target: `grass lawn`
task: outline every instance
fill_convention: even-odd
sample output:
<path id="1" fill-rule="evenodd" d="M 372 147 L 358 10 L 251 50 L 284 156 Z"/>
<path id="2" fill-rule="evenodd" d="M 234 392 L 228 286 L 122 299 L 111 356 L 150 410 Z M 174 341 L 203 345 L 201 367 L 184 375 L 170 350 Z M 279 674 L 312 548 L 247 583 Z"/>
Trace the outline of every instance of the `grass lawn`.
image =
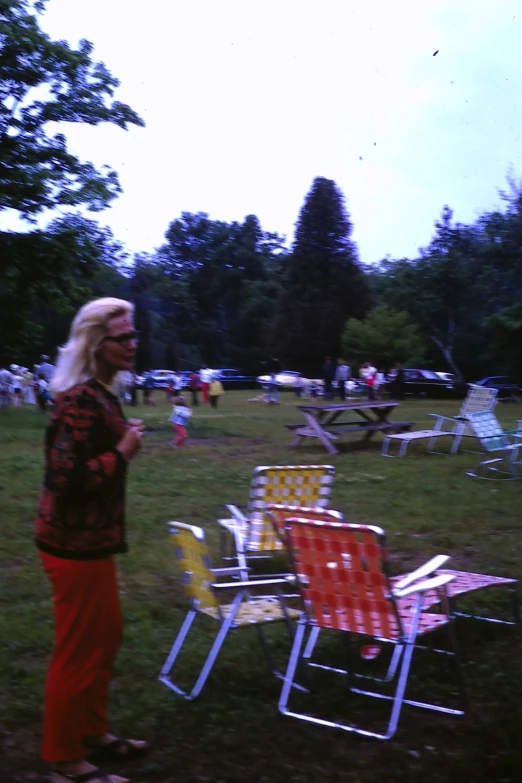
<path id="1" fill-rule="evenodd" d="M 201 781 L 236 783 L 372 782 L 519 781 L 522 775 L 522 651 L 519 637 L 505 628 L 463 620 L 458 629 L 472 711 L 465 718 L 453 718 L 404 707 L 397 737 L 386 743 L 369 741 L 281 716 L 276 708 L 281 683 L 269 676 L 254 633 L 232 633 L 200 699 L 188 704 L 157 681 L 157 676 L 184 615 L 185 605 L 165 522 L 174 519 L 204 526 L 217 564 L 217 520 L 227 502 L 245 506 L 252 469 L 259 464 L 332 463 L 337 468 L 331 504 L 352 521 L 380 524 L 387 532 L 394 572 L 410 570 L 438 552 L 452 555 L 451 567 L 522 578 L 521 482 L 488 482 L 469 478 L 464 472 L 477 461 L 476 455 L 464 452 L 454 457 L 425 454 L 426 441 L 412 444 L 405 459 L 385 459 L 380 456 L 382 436 L 377 434 L 368 447 L 361 448 L 355 435 L 340 440 L 343 452 L 331 458 L 317 441 L 289 450 L 291 437 L 283 424 L 299 421 L 292 394 L 283 394 L 280 407 L 247 402 L 251 392 L 225 393 L 217 411 L 201 406 L 194 412 L 185 449 L 170 449 L 169 406 L 128 408 L 126 413 L 145 417 L 147 430 L 143 451 L 131 466 L 127 494 L 129 554 L 118 558 L 125 623 L 124 643 L 117 662 L 110 703 L 113 726 L 121 735 L 148 738 L 155 748 L 149 758 L 129 770 L 134 783 Z M 32 539 L 33 520 L 42 476 L 45 418 L 32 410 L 0 411 L 0 782 L 26 781 L 41 767 L 38 757 L 43 682 L 53 637 L 49 587 L 41 571 Z M 415 400 L 404 402 L 394 418 L 414 420 L 418 429 L 433 425 L 428 412 L 457 413 L 460 402 Z M 412 687 L 432 685 L 435 698 L 447 680 L 445 667 L 435 668 L 430 655 L 414 655 Z M 200 622 L 180 673 L 189 680 L 197 674 L 215 626 Z M 325 709 L 339 704 L 343 682 L 327 679 L 316 703 Z M 369 709 L 358 702 L 346 706 L 370 722 L 386 713 L 386 705 L 373 700 Z M 521 405 L 499 404 L 496 413 L 507 430 L 522 416 Z M 289 651 L 282 628 L 268 629 L 282 661 Z M 502 601 L 492 592 L 480 598 L 486 611 L 502 611 Z M 444 438 L 439 449 L 450 447 Z"/>

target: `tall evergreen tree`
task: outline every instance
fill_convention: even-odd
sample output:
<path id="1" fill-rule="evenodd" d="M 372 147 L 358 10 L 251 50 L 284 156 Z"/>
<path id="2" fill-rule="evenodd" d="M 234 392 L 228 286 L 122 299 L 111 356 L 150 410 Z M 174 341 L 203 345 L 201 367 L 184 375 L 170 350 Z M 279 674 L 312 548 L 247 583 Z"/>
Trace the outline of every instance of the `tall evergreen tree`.
<path id="1" fill-rule="evenodd" d="M 346 321 L 350 318 L 364 318 L 372 304 L 369 289 L 358 261 L 356 248 L 351 238 L 352 225 L 344 203 L 344 197 L 334 181 L 317 176 L 299 214 L 292 252 L 286 262 L 285 290 L 280 297 L 272 329 L 269 350 L 291 366 L 315 373 L 327 354 L 338 355 L 341 347 L 341 337 Z"/>

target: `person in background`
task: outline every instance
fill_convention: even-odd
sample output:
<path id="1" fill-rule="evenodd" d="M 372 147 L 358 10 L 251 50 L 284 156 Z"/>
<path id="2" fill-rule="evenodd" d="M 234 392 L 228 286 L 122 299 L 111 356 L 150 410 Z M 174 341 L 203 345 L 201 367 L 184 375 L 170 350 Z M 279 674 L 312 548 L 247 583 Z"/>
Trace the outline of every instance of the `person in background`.
<path id="1" fill-rule="evenodd" d="M 50 363 L 50 360 L 48 355 L 43 354 L 41 357 L 41 363 L 38 368 L 38 372 L 43 374 L 47 382 L 50 383 L 53 377 L 55 370 L 55 366 Z"/>
<path id="2" fill-rule="evenodd" d="M 392 392 L 396 400 L 403 400 L 405 396 L 405 377 L 404 370 L 400 362 L 395 362 L 395 375 L 392 382 Z"/>
<path id="3" fill-rule="evenodd" d="M 189 389 L 191 393 L 193 406 L 198 406 L 199 403 L 200 378 L 197 372 L 192 371 L 190 376 L 189 385 Z"/>
<path id="4" fill-rule="evenodd" d="M 300 375 L 296 375 L 295 379 L 294 380 L 294 387 L 293 385 L 295 397 L 300 398 L 301 398 L 302 393 L 303 389 L 303 379 Z"/>
<path id="5" fill-rule="evenodd" d="M 118 763 L 142 756 L 149 749 L 146 742 L 119 738 L 109 732 L 106 707 L 113 662 L 120 646 L 122 623 L 114 555 L 128 551 L 125 534 L 125 485 L 128 465 L 142 447 L 143 423 L 136 419 L 126 420 L 118 397 L 113 392 L 120 372 L 132 370 L 137 346 L 132 304 L 121 299 L 105 298 L 91 301 L 79 310 L 72 323 L 69 339 L 61 349 L 51 386 L 55 400 L 46 435 L 45 476 L 37 514 L 35 538 L 42 565 L 52 587 L 55 630 L 55 643 L 47 679 L 43 719 L 42 759 L 52 765 L 49 780 L 53 783 L 126 783 L 128 779 L 99 770 L 97 763 Z"/>
<path id="6" fill-rule="evenodd" d="M 203 364 L 200 373 L 200 377 L 202 396 L 202 403 L 209 403 L 209 392 L 210 384 L 212 380 L 213 376 L 213 371 L 205 364 Z"/>
<path id="7" fill-rule="evenodd" d="M 119 374 L 118 382 L 115 386 L 113 390 L 115 394 L 117 394 L 122 404 L 126 404 L 130 401 L 131 397 L 130 393 L 130 389 L 132 382 L 132 372 L 123 372 Z"/>
<path id="8" fill-rule="evenodd" d="M 130 403 L 132 407 L 136 407 L 138 401 L 137 396 L 137 376 L 135 372 L 132 372 L 129 384 Z"/>
<path id="9" fill-rule="evenodd" d="M 269 376 L 269 384 L 268 388 L 267 401 L 273 404 L 280 404 L 279 389 L 279 383 L 277 379 L 277 374 L 281 372 L 282 366 L 280 361 L 275 357 L 271 357 L 266 364 Z"/>
<path id="10" fill-rule="evenodd" d="M 324 383 L 324 399 L 331 399 L 333 396 L 333 390 L 332 385 L 335 378 L 336 368 L 331 358 L 332 357 L 326 357 L 325 361 L 322 367 L 322 376 Z"/>
<path id="11" fill-rule="evenodd" d="M 367 362 L 367 374 L 368 396 L 369 401 L 376 401 L 376 385 L 377 369 L 371 362 Z"/>
<path id="12" fill-rule="evenodd" d="M 210 384 L 209 391 L 209 400 L 212 408 L 217 409 L 220 396 L 224 394 L 224 389 L 222 383 L 217 378 L 213 378 Z"/>
<path id="13" fill-rule="evenodd" d="M 12 382 L 12 373 L 7 368 L 0 365 L 0 407 L 8 408 L 10 403 L 10 389 Z"/>
<path id="14" fill-rule="evenodd" d="M 372 399 L 374 378 L 371 378 L 371 369 L 370 362 L 366 361 L 361 365 L 359 374 L 361 380 L 365 386 L 367 399 L 370 400 Z M 370 378 L 371 380 L 371 387 L 370 384 Z"/>
<path id="15" fill-rule="evenodd" d="M 33 375 L 26 367 L 23 373 L 23 383 L 24 403 L 31 405 L 36 405 L 36 399 L 34 387 L 35 379 Z"/>
<path id="16" fill-rule="evenodd" d="M 144 377 L 143 385 L 144 405 L 150 405 L 155 406 L 156 404 L 154 398 L 155 383 L 151 372 L 147 372 Z"/>
<path id="17" fill-rule="evenodd" d="M 183 376 L 177 371 L 175 371 L 173 381 L 175 396 L 179 396 L 182 392 L 183 386 Z"/>
<path id="18" fill-rule="evenodd" d="M 23 380 L 21 371 L 18 365 L 11 365 L 12 377 L 12 382 L 10 391 L 11 393 L 11 400 L 14 407 L 21 407 L 22 403 Z"/>
<path id="19" fill-rule="evenodd" d="M 174 396 L 173 403 L 173 410 L 169 420 L 172 424 L 176 434 L 176 438 L 171 443 L 172 448 L 181 448 L 187 437 L 186 425 L 188 420 L 192 415 L 192 411 L 188 406 L 183 395 Z"/>
<path id="20" fill-rule="evenodd" d="M 340 357 L 337 361 L 337 367 L 335 371 L 335 380 L 336 382 L 340 400 L 344 401 L 346 394 L 346 389 L 345 385 L 346 381 L 350 379 L 350 368 L 346 364 L 344 358 Z"/>
<path id="21" fill-rule="evenodd" d="M 385 374 L 383 370 L 378 370 L 375 377 L 375 383 L 374 387 L 375 393 L 377 399 L 383 399 L 384 386 L 385 382 Z"/>
<path id="22" fill-rule="evenodd" d="M 47 409 L 47 405 L 53 400 L 49 391 L 49 384 L 45 378 L 44 373 L 39 373 L 39 375 L 36 383 L 37 389 L 37 400 L 40 411 L 45 413 Z"/>

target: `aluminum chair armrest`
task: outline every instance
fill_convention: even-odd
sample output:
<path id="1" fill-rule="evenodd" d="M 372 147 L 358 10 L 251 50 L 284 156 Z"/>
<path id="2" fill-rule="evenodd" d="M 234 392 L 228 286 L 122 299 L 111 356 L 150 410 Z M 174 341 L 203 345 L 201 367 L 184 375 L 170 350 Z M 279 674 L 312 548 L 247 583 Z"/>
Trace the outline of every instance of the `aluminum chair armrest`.
<path id="1" fill-rule="evenodd" d="M 438 420 L 442 420 L 454 422 L 459 420 L 454 417 L 448 417 L 440 414 L 432 413 L 427 414 L 432 417 L 434 417 Z"/>
<path id="2" fill-rule="evenodd" d="M 395 598 L 403 598 L 409 595 L 417 593 L 421 593 L 439 588 L 447 584 L 456 578 L 454 574 L 441 574 L 439 575 L 402 589 L 394 588 L 392 592 Z"/>
<path id="3" fill-rule="evenodd" d="M 253 570 L 249 567 L 244 567 L 237 566 L 233 567 L 227 567 L 212 569 L 212 573 L 215 577 L 230 576 L 237 574 L 241 574 L 245 571 L 251 572 L 249 571 Z"/>
<path id="4" fill-rule="evenodd" d="M 248 518 L 243 513 L 237 506 L 230 504 L 226 504 L 226 508 L 229 510 L 233 517 L 237 522 L 243 523 L 247 523 L 249 522 Z"/>
<path id="5" fill-rule="evenodd" d="M 280 585 L 286 585 L 295 582 L 295 577 L 290 574 L 287 578 L 279 579 L 266 579 L 227 583 L 216 583 L 212 585 L 213 588 L 218 589 L 243 589 L 252 587 L 256 587 Z"/>
<path id="6" fill-rule="evenodd" d="M 438 570 L 451 558 L 447 555 L 437 555 L 414 571 L 404 576 L 399 582 L 395 583 L 394 588 L 396 590 L 402 590 L 418 580 L 426 577 Z"/>

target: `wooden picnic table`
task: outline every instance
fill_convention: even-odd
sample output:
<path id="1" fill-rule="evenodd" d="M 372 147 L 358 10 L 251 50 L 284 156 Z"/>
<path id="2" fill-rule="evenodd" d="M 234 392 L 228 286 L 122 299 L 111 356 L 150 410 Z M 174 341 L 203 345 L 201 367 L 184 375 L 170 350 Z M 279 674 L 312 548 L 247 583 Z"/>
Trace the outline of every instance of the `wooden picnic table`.
<path id="1" fill-rule="evenodd" d="M 337 440 L 344 432 L 364 432 L 363 441 L 368 442 L 375 432 L 402 432 L 411 428 L 413 421 L 390 421 L 389 416 L 400 403 L 396 401 L 376 401 L 352 400 L 338 403 L 301 405 L 296 407 L 303 415 L 306 422 L 299 424 L 286 424 L 287 428 L 294 432 L 295 437 L 290 446 L 298 447 L 305 438 L 318 438 L 330 454 L 339 453 L 332 441 Z M 353 412 L 357 417 L 346 420 L 345 415 Z"/>

